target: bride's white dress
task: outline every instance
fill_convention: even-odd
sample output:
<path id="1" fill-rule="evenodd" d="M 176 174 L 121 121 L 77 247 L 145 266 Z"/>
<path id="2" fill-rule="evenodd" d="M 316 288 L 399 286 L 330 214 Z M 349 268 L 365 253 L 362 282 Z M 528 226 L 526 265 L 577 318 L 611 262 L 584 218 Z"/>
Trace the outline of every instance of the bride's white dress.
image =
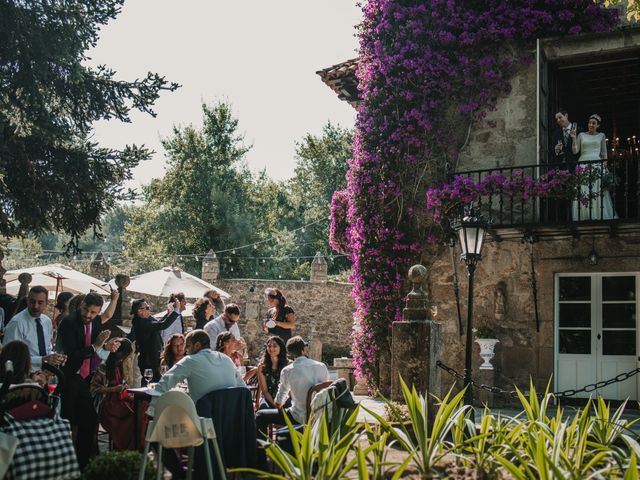
<path id="1" fill-rule="evenodd" d="M 605 189 L 601 189 L 602 164 L 592 162 L 591 166 L 595 171 L 595 179 L 590 186 L 586 185 L 581 186 L 581 194 L 580 196 L 587 199 L 586 206 L 579 199 L 572 201 L 572 218 L 574 221 L 583 220 L 604 220 L 617 218 L 613 206 L 612 200 L 609 192 Z M 580 156 L 578 160 L 578 164 L 601 159 L 601 153 L 606 159 L 606 149 L 602 148 L 604 136 L 603 132 L 593 135 L 583 132 L 578 135 L 577 141 L 580 148 Z"/>

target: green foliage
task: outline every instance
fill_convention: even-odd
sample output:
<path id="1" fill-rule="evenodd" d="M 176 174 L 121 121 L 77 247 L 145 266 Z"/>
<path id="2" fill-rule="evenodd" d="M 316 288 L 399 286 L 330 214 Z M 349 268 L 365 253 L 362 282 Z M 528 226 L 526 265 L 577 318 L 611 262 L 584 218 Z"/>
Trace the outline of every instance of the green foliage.
<path id="1" fill-rule="evenodd" d="M 0 2 L 0 144 L 0 233 L 8 237 L 57 231 L 70 235 L 69 247 L 75 248 L 80 237 L 89 229 L 99 234 L 101 217 L 113 207 L 119 199 L 130 198 L 130 193 L 122 187 L 123 182 L 130 179 L 132 170 L 140 161 L 149 158 L 150 152 L 142 147 L 128 146 L 121 150 L 104 148 L 89 139 L 94 121 L 115 119 L 129 123 L 132 108 L 153 115 L 151 107 L 162 90 L 175 90 L 178 86 L 153 73 L 148 73 L 145 78 L 132 81 L 116 80 L 114 71 L 105 66 L 91 67 L 86 65 L 86 51 L 96 45 L 99 29 L 119 13 L 122 0 L 77 0 L 69 2 Z"/>
<path id="2" fill-rule="evenodd" d="M 136 480 L 142 463 L 143 453 L 132 451 L 111 451 L 101 454 L 96 457 L 88 464 L 83 473 L 84 480 Z M 155 478 L 157 470 L 151 461 L 147 458 L 147 465 L 144 478 L 146 480 L 151 480 Z"/>

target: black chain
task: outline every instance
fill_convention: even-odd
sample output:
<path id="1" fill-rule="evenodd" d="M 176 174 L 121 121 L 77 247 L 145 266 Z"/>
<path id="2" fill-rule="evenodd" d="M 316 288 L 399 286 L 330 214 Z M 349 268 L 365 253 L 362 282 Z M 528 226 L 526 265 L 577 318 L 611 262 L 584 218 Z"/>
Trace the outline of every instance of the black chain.
<path id="1" fill-rule="evenodd" d="M 579 389 L 572 389 L 551 393 L 555 398 L 563 398 L 570 397 L 583 392 L 588 393 L 615 383 L 624 381 L 640 373 L 640 367 L 628 372 L 622 373 L 612 378 L 587 385 Z M 518 398 L 518 393 L 514 390 L 510 391 L 502 389 L 498 387 L 484 384 L 480 384 L 472 380 L 471 383 L 474 387 L 496 394 L 502 394 L 514 398 Z M 437 360 L 436 365 L 459 380 L 464 381 L 464 376 L 452 368 Z M 538 396 L 544 396 L 544 394 L 538 394 Z"/>

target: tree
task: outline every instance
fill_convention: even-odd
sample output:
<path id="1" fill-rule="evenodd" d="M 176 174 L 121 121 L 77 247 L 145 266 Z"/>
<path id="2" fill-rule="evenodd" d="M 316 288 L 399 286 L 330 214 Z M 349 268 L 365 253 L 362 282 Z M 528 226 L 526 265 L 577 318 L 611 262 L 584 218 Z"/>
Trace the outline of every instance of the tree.
<path id="1" fill-rule="evenodd" d="M 188 269 L 195 270 L 199 268 L 194 255 L 204 253 L 212 248 L 216 250 L 234 247 L 251 241 L 253 233 L 253 217 L 246 208 L 248 187 L 252 178 L 242 159 L 250 147 L 244 145 L 242 136 L 237 133 L 238 121 L 233 115 L 229 104 L 220 102 L 211 107 L 203 105 L 203 127 L 199 130 L 190 125 L 186 127 L 174 127 L 172 135 L 162 141 L 168 157 L 168 169 L 163 178 L 154 180 L 144 188 L 145 205 L 132 212 L 132 217 L 126 228 L 129 255 L 137 261 L 146 263 L 147 268 L 153 265 L 148 262 L 154 258 L 153 266 L 170 260 L 173 254 L 194 254 L 183 261 Z"/>
<path id="2" fill-rule="evenodd" d="M 100 230 L 100 218 L 121 199 L 128 198 L 131 193 L 123 188 L 122 183 L 131 178 L 131 171 L 139 162 L 148 158 L 151 153 L 143 147 L 127 146 L 122 151 L 103 147 L 88 139 L 94 121 L 112 119 L 128 122 L 132 108 L 154 115 L 151 107 L 162 90 L 174 91 L 178 85 L 150 72 L 145 78 L 132 81 L 116 80 L 114 71 L 105 66 L 89 67 L 83 64 L 88 59 L 85 52 L 96 44 L 99 28 L 119 13 L 123 0 L 72 0 L 65 2 L 34 1 L 30 2 L 0 0 L 0 234 L 7 236 L 21 236 L 56 231 L 68 234 L 71 240 L 68 246 L 77 248 L 79 237 L 90 227 L 97 234 Z"/>
<path id="3" fill-rule="evenodd" d="M 640 19 L 640 0 L 604 0 L 604 4 L 607 8 L 611 5 L 617 5 L 621 3 L 626 3 L 626 9 L 627 19 L 630 21 L 634 20 L 639 23 Z"/>
<path id="4" fill-rule="evenodd" d="M 329 254 L 327 245 L 329 234 L 329 208 L 334 191 L 346 188 L 346 173 L 348 169 L 348 161 L 352 154 L 353 130 L 335 126 L 328 122 L 323 128 L 321 137 L 308 134 L 297 144 L 296 152 L 297 162 L 293 179 L 289 183 L 288 193 L 293 210 L 297 219 L 297 225 L 312 223 L 317 220 L 328 219 L 297 233 L 300 256 L 312 256 L 318 251 Z M 336 273 L 349 267 L 349 263 L 344 257 L 334 262 L 329 262 L 329 272 Z"/>

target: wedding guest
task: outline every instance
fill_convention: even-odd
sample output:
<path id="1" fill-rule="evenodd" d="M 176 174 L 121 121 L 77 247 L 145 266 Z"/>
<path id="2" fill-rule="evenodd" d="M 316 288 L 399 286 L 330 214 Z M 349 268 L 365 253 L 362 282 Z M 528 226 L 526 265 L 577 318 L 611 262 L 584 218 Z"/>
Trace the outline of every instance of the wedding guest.
<path id="1" fill-rule="evenodd" d="M 56 330 L 60 322 L 69 312 L 69 304 L 74 295 L 70 292 L 63 291 L 58 294 L 54 307 L 58 314 L 54 317 L 53 322 L 53 328 Z"/>
<path id="2" fill-rule="evenodd" d="M 265 291 L 267 302 L 270 307 L 263 322 L 263 329 L 271 335 L 275 335 L 281 337 L 285 342 L 292 336 L 292 330 L 296 328 L 295 314 L 293 308 L 287 304 L 286 299 L 280 290 L 276 288 L 267 288 Z"/>
<path id="3" fill-rule="evenodd" d="M 172 367 L 185 356 L 185 338 L 182 334 L 174 333 L 166 344 L 161 354 L 160 369 L 161 374 L 163 374 Z"/>
<path id="4" fill-rule="evenodd" d="M 275 398 L 279 385 L 281 372 L 288 362 L 285 343 L 279 336 L 272 336 L 268 338 L 263 355 L 257 367 L 257 373 L 259 391 L 262 396 L 262 400 L 258 407 L 259 409 L 276 408 L 275 402 Z"/>
<path id="5" fill-rule="evenodd" d="M 215 308 L 211 302 L 208 298 L 203 297 L 203 298 L 197 300 L 193 308 L 193 316 L 196 322 L 195 329 L 203 329 L 208 322 L 214 317 L 215 313 Z"/>
<path id="6" fill-rule="evenodd" d="M 175 333 L 179 333 L 184 334 L 184 320 L 182 313 L 186 310 L 187 300 L 183 292 L 171 294 L 168 301 L 169 304 L 176 304 L 177 306 L 175 310 L 179 315 L 178 319 L 170 324 L 168 328 L 162 330 L 160 333 L 162 340 L 162 345 L 166 344 L 169 338 Z M 166 313 L 161 321 L 168 317 L 170 313 Z"/>
<path id="7" fill-rule="evenodd" d="M 135 450 L 134 435 L 136 426 L 135 421 L 133 400 L 126 392 L 127 385 L 125 379 L 123 366 L 124 362 L 133 352 L 132 343 L 127 339 L 122 339 L 119 348 L 107 358 L 106 362 L 100 365 L 93 376 L 91 383 L 91 390 L 100 423 L 109 434 L 113 445 L 113 450 Z"/>
<path id="8" fill-rule="evenodd" d="M 238 352 L 242 347 L 244 345 L 238 340 L 234 336 L 229 330 L 225 332 L 221 332 L 217 337 L 215 350 L 228 356 L 233 362 L 236 367 L 242 367 L 242 358 Z"/>
<path id="9" fill-rule="evenodd" d="M 220 315 L 224 312 L 225 308 L 225 303 L 218 291 L 212 289 L 206 292 L 203 296 L 211 301 L 215 309 L 214 315 Z"/>

